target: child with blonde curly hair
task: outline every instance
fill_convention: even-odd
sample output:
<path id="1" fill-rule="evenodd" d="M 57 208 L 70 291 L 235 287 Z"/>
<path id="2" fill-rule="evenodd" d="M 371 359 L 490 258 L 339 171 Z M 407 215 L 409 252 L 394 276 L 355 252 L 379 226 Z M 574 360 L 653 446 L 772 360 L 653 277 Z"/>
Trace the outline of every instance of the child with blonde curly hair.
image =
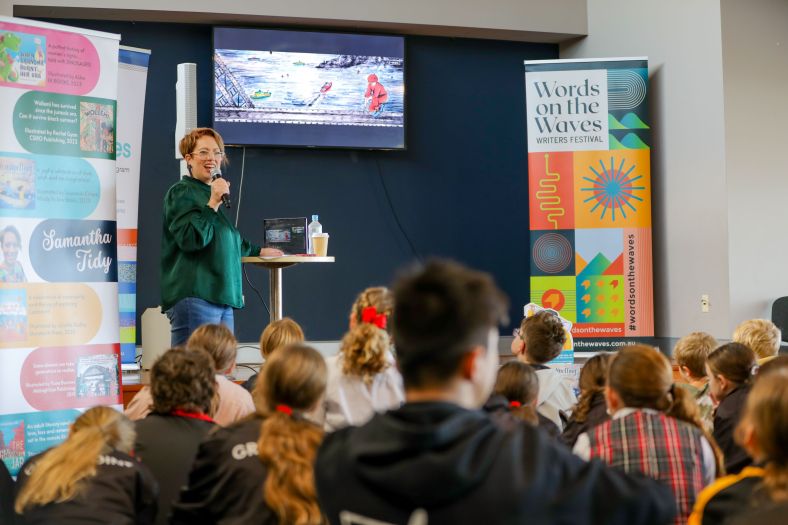
<path id="1" fill-rule="evenodd" d="M 396 367 L 391 348 L 392 344 L 388 324 L 394 309 L 392 293 L 386 287 L 372 287 L 361 292 L 352 306 L 349 322 L 350 329 L 342 339 L 339 353 L 327 359 L 328 381 L 323 413 L 316 415 L 316 419 L 324 422 L 325 430 L 331 431 L 350 425 L 358 426 L 367 422 L 376 413 L 399 407 L 404 401 L 404 390 L 401 376 Z"/>

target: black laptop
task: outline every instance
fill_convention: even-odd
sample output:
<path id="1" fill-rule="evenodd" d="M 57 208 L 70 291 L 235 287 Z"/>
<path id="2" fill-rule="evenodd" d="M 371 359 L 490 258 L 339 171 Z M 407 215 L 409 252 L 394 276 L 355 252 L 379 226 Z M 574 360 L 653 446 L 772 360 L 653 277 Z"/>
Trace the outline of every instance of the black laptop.
<path id="1" fill-rule="evenodd" d="M 296 218 L 284 218 L 264 219 L 264 247 L 269 248 L 276 248 L 281 250 L 287 255 L 307 254 L 307 217 L 298 217 Z"/>

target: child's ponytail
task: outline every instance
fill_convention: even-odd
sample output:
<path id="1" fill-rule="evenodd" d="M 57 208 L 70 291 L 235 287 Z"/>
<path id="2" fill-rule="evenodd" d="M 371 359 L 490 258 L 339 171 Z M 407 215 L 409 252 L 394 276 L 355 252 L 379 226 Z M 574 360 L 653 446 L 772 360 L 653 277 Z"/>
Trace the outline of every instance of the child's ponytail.
<path id="1" fill-rule="evenodd" d="M 323 432 L 321 428 L 304 419 L 303 415 L 317 404 L 325 392 L 327 371 L 324 359 L 317 351 L 305 345 L 295 344 L 273 353 L 269 358 L 256 385 L 254 395 L 258 410 L 265 417 L 258 441 L 258 455 L 268 470 L 262 494 L 265 503 L 278 516 L 280 523 L 303 525 L 317 525 L 326 523 L 317 502 L 313 466 L 319 444 L 322 440 Z"/>
<path id="2" fill-rule="evenodd" d="M 84 481 L 96 475 L 99 455 L 114 449 L 127 453 L 132 449 L 135 436 L 133 424 L 121 413 L 111 408 L 100 406 L 88 410 L 76 419 L 68 438 L 61 444 L 47 452 L 35 465 L 27 480 L 16 498 L 15 509 L 19 515 L 30 507 L 72 500 L 84 486 Z"/>
<path id="3" fill-rule="evenodd" d="M 724 457 L 722 452 L 715 440 L 705 427 L 702 421 L 699 408 L 691 392 L 687 389 L 673 383 L 670 388 L 667 401 L 667 407 L 664 411 L 666 415 L 691 424 L 697 427 L 709 443 L 715 456 L 716 476 L 719 477 L 725 474 L 724 463 Z"/>

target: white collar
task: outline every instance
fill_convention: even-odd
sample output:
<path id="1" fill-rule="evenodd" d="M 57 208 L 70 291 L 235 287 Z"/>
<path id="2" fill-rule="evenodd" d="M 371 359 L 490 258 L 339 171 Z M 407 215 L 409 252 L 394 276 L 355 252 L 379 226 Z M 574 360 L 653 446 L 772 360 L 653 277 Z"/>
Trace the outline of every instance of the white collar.
<path id="1" fill-rule="evenodd" d="M 616 412 L 612 417 L 613 420 L 625 417 L 638 411 L 641 411 L 650 414 L 658 414 L 661 412 L 655 409 L 647 408 L 642 408 L 624 407 Z"/>

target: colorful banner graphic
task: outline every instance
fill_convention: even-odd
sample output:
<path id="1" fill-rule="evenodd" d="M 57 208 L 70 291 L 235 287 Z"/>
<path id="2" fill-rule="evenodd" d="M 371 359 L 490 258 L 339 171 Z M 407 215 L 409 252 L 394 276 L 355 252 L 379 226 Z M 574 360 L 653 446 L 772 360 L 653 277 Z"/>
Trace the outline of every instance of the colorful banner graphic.
<path id="1" fill-rule="evenodd" d="M 653 336 L 653 294 L 651 232 L 650 128 L 646 95 L 648 74 L 647 59 L 622 59 L 549 61 L 525 61 L 525 67 L 530 223 L 531 302 L 554 309 L 571 322 L 576 350 L 602 350 L 606 338 Z"/>
<path id="2" fill-rule="evenodd" d="M 150 51 L 146 50 L 121 46 L 119 55 L 118 86 L 118 124 L 116 173 L 117 179 L 118 280 L 119 294 L 121 359 L 123 368 L 137 368 L 136 357 L 136 286 L 138 209 L 141 149 L 146 88 Z"/>
<path id="3" fill-rule="evenodd" d="M 0 296 L 0 456 L 14 475 L 25 459 L 61 441 L 68 431 L 68 426 L 81 411 L 96 404 L 121 406 L 118 307 L 118 271 L 115 181 L 118 36 L 19 19 L 0 17 L 0 121 L 7 132 L 0 134 Z"/>

